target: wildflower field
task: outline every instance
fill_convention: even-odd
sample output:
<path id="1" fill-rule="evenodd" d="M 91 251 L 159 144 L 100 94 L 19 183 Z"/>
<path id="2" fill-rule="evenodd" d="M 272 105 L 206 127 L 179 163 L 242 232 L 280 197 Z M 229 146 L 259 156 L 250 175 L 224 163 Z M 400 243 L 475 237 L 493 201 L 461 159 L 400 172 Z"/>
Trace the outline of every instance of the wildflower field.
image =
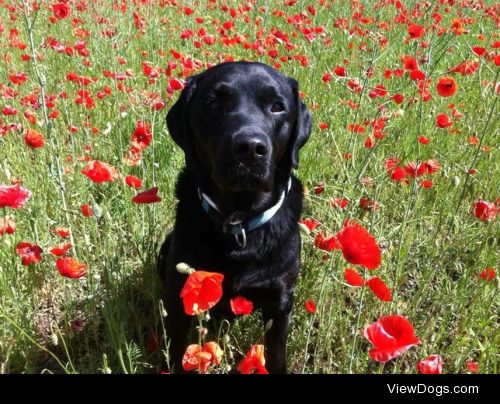
<path id="1" fill-rule="evenodd" d="M 0 373 L 156 373 L 169 370 L 161 283 L 155 267 L 160 246 L 172 226 L 175 212 L 174 184 L 185 158 L 168 133 L 164 118 L 190 76 L 222 61 L 249 60 L 268 63 L 299 82 L 301 97 L 313 115 L 313 133 L 301 153 L 298 175 L 306 189 L 302 228 L 302 269 L 295 293 L 295 302 L 287 349 L 289 372 L 300 373 L 498 373 L 500 340 L 498 263 L 500 238 L 497 214 L 500 205 L 499 182 L 500 6 L 492 1 L 452 0 L 426 1 L 384 0 L 365 1 L 289 0 L 267 1 L 95 0 L 0 0 Z M 240 315 L 235 323 L 206 321 L 206 312 L 198 314 L 199 328 L 186 355 L 186 370 L 215 373 L 264 371 L 261 316 L 245 300 L 234 303 Z"/>

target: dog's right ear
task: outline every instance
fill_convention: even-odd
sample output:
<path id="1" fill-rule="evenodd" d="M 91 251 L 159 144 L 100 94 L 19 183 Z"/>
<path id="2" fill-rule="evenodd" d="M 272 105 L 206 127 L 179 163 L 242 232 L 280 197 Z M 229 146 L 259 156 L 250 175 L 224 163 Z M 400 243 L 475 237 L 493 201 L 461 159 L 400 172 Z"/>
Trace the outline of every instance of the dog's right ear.
<path id="1" fill-rule="evenodd" d="M 177 101 L 168 112 L 166 120 L 169 132 L 176 144 L 184 151 L 186 166 L 191 166 L 194 162 L 194 150 L 192 144 L 191 135 L 188 120 L 188 114 L 187 114 L 189 103 L 196 89 L 197 76 L 194 76 L 187 78 L 184 89 L 182 91 Z"/>

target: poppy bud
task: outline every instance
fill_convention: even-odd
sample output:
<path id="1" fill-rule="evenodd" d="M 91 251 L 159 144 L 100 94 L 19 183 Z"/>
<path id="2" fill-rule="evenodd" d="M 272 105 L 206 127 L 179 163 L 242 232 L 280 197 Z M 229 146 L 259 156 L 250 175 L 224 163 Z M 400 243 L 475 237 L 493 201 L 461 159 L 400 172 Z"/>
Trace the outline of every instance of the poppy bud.
<path id="1" fill-rule="evenodd" d="M 452 179 L 452 186 L 456 188 L 460 183 L 460 178 L 458 176 L 454 176 Z"/>
<path id="2" fill-rule="evenodd" d="M 58 344 L 58 338 L 57 334 L 53 333 L 51 336 L 51 341 L 54 346 L 57 346 Z"/>
<path id="3" fill-rule="evenodd" d="M 263 332 L 266 332 L 270 330 L 272 328 L 273 324 L 273 319 L 272 319 L 268 320 L 268 321 L 265 326 L 265 331 Z"/>
<path id="4" fill-rule="evenodd" d="M 205 327 L 198 327 L 200 336 L 203 338 L 204 337 L 208 334 L 208 329 Z"/>
<path id="5" fill-rule="evenodd" d="M 404 111 L 403 109 L 399 109 L 392 114 L 397 117 L 402 117 L 404 115 Z"/>
<path id="6" fill-rule="evenodd" d="M 112 130 L 112 126 L 110 122 L 108 122 L 106 127 L 103 132 L 104 135 L 108 135 L 111 131 Z"/>
<path id="7" fill-rule="evenodd" d="M 490 248 L 494 247 L 494 246 L 496 242 L 497 241 L 495 237 L 489 237 L 487 241 L 487 243 Z"/>
<path id="8" fill-rule="evenodd" d="M 160 312 L 161 316 L 165 318 L 168 314 L 164 307 L 163 301 L 160 298 L 159 306 L 160 304 Z"/>
<path id="9" fill-rule="evenodd" d="M 299 230 L 305 234 L 305 235 L 309 235 L 311 233 L 309 229 L 305 224 L 301 223 L 299 223 Z"/>
<path id="10" fill-rule="evenodd" d="M 189 266 L 188 264 L 184 263 L 178 263 L 176 266 L 176 268 L 179 273 L 188 275 L 194 272 L 194 269 Z"/>

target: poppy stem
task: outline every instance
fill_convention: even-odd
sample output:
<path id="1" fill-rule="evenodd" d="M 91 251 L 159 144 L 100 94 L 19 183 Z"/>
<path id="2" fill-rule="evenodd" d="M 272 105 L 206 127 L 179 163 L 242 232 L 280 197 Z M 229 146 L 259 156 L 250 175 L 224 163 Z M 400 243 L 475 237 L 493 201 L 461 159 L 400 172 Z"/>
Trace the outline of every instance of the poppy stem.
<path id="1" fill-rule="evenodd" d="M 45 96 L 46 78 L 40 69 L 37 60 L 36 48 L 33 35 L 34 26 L 39 12 L 39 8 L 36 9 L 32 19 L 29 18 L 29 3 L 25 0 L 23 2 L 23 14 L 28 36 L 34 72 L 40 87 L 40 100 L 39 100 L 43 115 L 44 122 L 47 129 L 47 137 L 49 140 L 52 150 L 50 154 L 52 162 L 56 167 L 57 171 L 57 177 L 50 176 L 53 180 L 55 186 L 59 189 L 66 222 L 66 224 L 70 229 L 70 239 L 72 246 L 72 253 L 76 258 L 75 242 L 73 236 L 73 232 L 71 228 L 71 223 L 66 200 L 65 193 L 66 188 L 62 176 L 62 169 L 59 157 L 56 151 L 56 144 L 53 136 L 51 136 L 52 132 L 52 123 L 48 115 L 48 110 Z"/>
<path id="2" fill-rule="evenodd" d="M 475 166 L 482 148 L 483 143 L 488 134 L 487 129 L 493 116 L 496 109 L 497 102 L 499 97 L 494 97 L 493 105 L 492 106 L 486 122 L 481 133 L 480 138 L 479 144 L 477 147 L 476 152 L 471 163 L 465 179 L 459 199 L 453 215 L 451 217 L 449 223 L 448 230 L 446 234 L 445 240 L 447 240 L 451 233 L 454 227 L 454 218 L 456 217 L 464 199 L 466 192 L 468 188 L 468 184 L 471 177 L 469 173 Z M 494 81 L 493 82 L 497 84 L 500 72 L 498 68 Z M 499 117 L 495 114 L 496 118 Z"/>

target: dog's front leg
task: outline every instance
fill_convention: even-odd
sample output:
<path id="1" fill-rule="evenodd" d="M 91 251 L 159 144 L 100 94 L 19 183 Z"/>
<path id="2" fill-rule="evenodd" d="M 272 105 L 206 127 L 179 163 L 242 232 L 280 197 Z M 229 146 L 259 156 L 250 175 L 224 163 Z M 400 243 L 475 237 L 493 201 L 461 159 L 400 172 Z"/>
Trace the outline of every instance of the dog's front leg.
<path id="1" fill-rule="evenodd" d="M 288 293 L 280 297 L 279 301 L 265 306 L 262 311 L 264 322 L 266 329 L 265 337 L 266 359 L 266 369 L 271 373 L 286 373 L 286 343 L 293 302 L 293 298 L 292 293 Z"/>
<path id="2" fill-rule="evenodd" d="M 182 360 L 187 344 L 187 337 L 191 320 L 183 311 L 182 304 L 180 304 L 167 297 L 167 316 L 165 320 L 166 331 L 169 338 L 170 338 L 169 355 L 170 368 L 175 372 L 182 372 Z M 180 303 L 181 299 L 177 298 Z"/>
<path id="3" fill-rule="evenodd" d="M 180 292 L 183 280 L 174 267 L 174 261 L 170 252 L 173 239 L 173 233 L 170 233 L 167 237 L 161 248 L 158 261 L 158 269 L 160 277 L 165 286 L 166 293 L 164 302 L 167 313 L 165 324 L 166 331 L 169 338 L 169 371 L 182 372 L 182 358 L 187 345 L 187 335 L 189 330 L 190 318 L 185 315 L 181 298 L 180 297 Z"/>

